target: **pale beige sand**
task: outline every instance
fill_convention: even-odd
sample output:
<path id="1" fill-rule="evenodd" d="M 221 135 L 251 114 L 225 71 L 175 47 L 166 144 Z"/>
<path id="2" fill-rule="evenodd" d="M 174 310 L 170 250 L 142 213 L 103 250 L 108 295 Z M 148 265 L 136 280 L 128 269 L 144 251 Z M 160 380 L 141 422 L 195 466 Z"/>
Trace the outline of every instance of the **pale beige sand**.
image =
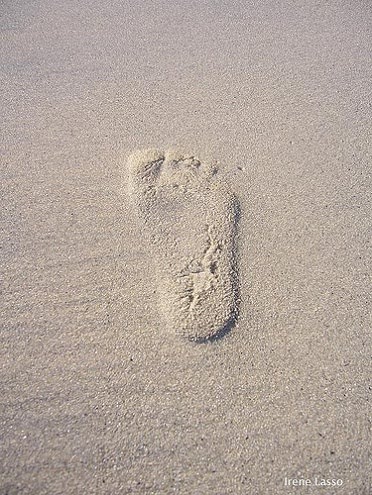
<path id="1" fill-rule="evenodd" d="M 245 1 L 84 0 L 15 2 L 1 2 L 1 104 L 3 128 L 0 219 L 1 245 L 1 389 L 0 495 L 110 494 L 326 494 L 365 495 L 369 493 L 370 406 L 371 252 L 371 10 L 369 1 Z M 241 302 L 238 324 L 227 336 L 209 345 L 186 342 L 164 326 L 157 304 L 157 274 L 142 229 L 123 187 L 128 157 L 135 149 L 181 147 L 206 162 L 219 160 L 221 175 L 240 199 L 239 269 Z M 342 478 L 340 488 L 284 487 L 284 478 Z"/>

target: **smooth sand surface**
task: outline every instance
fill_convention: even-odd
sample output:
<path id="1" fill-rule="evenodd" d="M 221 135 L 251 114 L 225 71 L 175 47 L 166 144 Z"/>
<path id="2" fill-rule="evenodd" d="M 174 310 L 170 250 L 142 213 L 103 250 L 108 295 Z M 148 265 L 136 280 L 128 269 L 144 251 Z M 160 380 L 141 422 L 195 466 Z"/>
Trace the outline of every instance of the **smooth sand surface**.
<path id="1" fill-rule="evenodd" d="M 140 494 L 241 495 L 324 494 L 368 495 L 370 487 L 371 270 L 371 5 L 367 0 L 200 1 L 74 0 L 2 1 L 1 6 L 1 104 L 2 120 L 0 233 L 1 299 L 0 369 L 1 373 L 0 495 Z M 136 149 L 182 149 L 206 163 L 219 162 L 219 174 L 241 202 L 237 249 L 240 301 L 238 322 L 227 335 L 211 343 L 188 342 L 165 324 L 159 306 L 157 261 L 148 248 L 146 233 L 127 192 L 128 158 Z M 342 487 L 285 486 L 285 478 L 343 479 Z"/>

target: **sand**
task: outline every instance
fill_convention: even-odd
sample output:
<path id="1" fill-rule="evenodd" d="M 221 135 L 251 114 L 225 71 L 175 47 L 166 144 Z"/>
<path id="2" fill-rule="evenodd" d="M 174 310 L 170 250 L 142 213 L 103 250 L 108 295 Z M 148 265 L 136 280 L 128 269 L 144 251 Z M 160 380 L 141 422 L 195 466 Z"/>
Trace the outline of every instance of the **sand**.
<path id="1" fill-rule="evenodd" d="M 371 9 L 368 1 L 200 1 L 38 1 L 1 3 L 1 93 L 2 129 L 0 230 L 1 234 L 1 328 L 0 495 L 141 494 L 239 495 L 312 493 L 367 495 L 370 491 L 370 432 L 371 224 Z M 205 163 L 218 163 L 219 177 L 239 200 L 240 212 L 236 250 L 240 304 L 236 324 L 222 339 L 192 343 L 168 323 L 159 301 L 159 256 L 149 250 L 148 233 L 128 193 L 129 157 L 135 150 L 148 149 L 181 149 Z M 322 478 L 342 480 L 342 486 L 315 486 Z M 311 480 L 309 487 L 288 485 L 287 479 Z"/>

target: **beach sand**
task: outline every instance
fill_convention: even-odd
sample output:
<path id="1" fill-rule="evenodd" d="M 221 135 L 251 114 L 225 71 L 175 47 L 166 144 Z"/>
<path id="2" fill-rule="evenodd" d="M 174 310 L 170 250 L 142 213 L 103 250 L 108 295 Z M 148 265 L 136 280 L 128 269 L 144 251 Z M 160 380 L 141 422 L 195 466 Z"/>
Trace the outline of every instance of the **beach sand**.
<path id="1" fill-rule="evenodd" d="M 141 494 L 237 495 L 314 493 L 360 495 L 370 494 L 370 449 L 371 251 L 371 9 L 368 1 L 246 1 L 82 0 L 1 2 L 1 108 L 3 125 L 0 220 L 1 312 L 0 353 L 1 387 L 0 495 Z M 145 226 L 128 193 L 131 153 L 141 149 L 179 150 L 219 167 L 218 176 L 240 202 L 236 236 L 234 289 L 239 291 L 238 316 L 230 330 L 216 340 L 189 341 L 189 323 L 180 333 L 172 307 L 159 305 L 160 253 L 166 257 L 169 247 L 153 252 Z M 180 227 L 180 238 L 193 242 L 192 223 L 189 216 Z M 342 479 L 342 486 L 315 487 L 315 479 Z M 196 222 L 218 209 L 211 195 Z M 286 486 L 286 479 L 310 479 L 312 486 Z"/>

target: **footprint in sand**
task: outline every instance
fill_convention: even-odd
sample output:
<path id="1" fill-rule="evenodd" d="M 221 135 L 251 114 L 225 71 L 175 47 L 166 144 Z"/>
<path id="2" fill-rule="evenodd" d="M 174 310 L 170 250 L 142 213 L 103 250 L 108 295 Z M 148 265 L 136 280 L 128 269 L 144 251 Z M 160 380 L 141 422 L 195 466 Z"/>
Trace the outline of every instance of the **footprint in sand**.
<path id="1" fill-rule="evenodd" d="M 226 334 L 233 326 L 237 317 L 238 284 L 235 255 L 236 251 L 236 234 L 239 208 L 237 200 L 224 183 L 216 177 L 217 167 L 202 163 L 195 157 L 173 152 L 164 152 L 156 150 L 137 151 L 129 157 L 130 185 L 130 194 L 143 220 L 154 248 L 158 271 L 160 304 L 163 313 L 172 328 L 178 333 L 194 341 L 204 342 L 216 340 Z"/>

